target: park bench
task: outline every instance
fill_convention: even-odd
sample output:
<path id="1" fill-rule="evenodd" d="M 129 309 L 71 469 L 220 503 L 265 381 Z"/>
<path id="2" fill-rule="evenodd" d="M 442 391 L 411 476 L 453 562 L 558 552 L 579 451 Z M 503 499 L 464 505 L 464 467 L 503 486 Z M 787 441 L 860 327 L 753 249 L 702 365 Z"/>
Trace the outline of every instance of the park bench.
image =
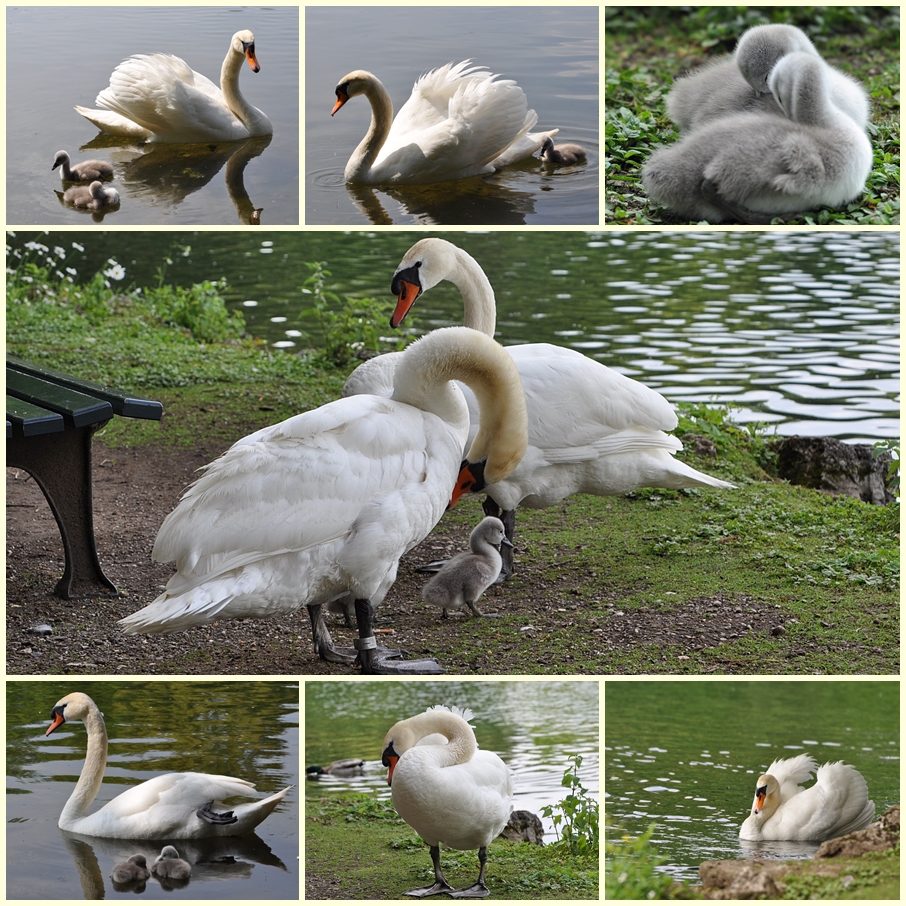
<path id="1" fill-rule="evenodd" d="M 93 524 L 92 487 L 92 440 L 94 433 L 116 415 L 125 417 L 161 419 L 163 409 L 160 402 L 132 397 L 118 390 L 8 356 L 6 370 L 7 466 L 24 469 L 37 481 L 47 499 L 59 527 L 65 552 L 65 570 L 55 589 L 56 594 L 65 599 L 102 595 L 117 595 L 117 589 L 103 572 L 97 554 Z"/>

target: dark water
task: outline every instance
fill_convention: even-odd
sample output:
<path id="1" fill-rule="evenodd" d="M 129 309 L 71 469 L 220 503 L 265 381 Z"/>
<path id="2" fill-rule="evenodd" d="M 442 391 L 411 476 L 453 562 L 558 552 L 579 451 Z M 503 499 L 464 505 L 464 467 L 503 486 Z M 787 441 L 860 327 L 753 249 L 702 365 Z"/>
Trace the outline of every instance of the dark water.
<path id="1" fill-rule="evenodd" d="M 599 80 L 598 11 L 597 7 L 394 6 L 336 8 L 309 6 L 305 12 L 305 115 L 306 119 L 305 222 L 309 224 L 400 224 L 405 225 L 462 224 L 598 224 L 599 191 L 598 88 Z M 590 153 L 586 164 L 559 168 L 544 164 L 536 157 L 491 175 L 421 187 L 383 189 L 346 187 L 342 174 L 347 160 L 367 131 L 371 109 L 365 97 L 354 98 L 332 118 L 336 84 L 346 73 L 363 68 L 378 76 L 399 110 L 420 74 L 448 63 L 469 59 L 517 82 L 526 94 L 529 108 L 538 112 L 538 122 L 532 131 L 558 129 L 557 142 L 581 143 Z M 334 40 L 340 25 L 344 41 Z M 356 28 L 341 27 L 353 20 Z"/>
<path id="2" fill-rule="evenodd" d="M 900 801 L 900 699 L 898 682 L 731 682 L 608 682 L 605 693 L 605 807 L 614 840 L 625 832 L 637 837 L 655 822 L 654 849 L 669 859 L 661 870 L 686 881 L 698 882 L 698 866 L 704 859 L 751 859 L 755 845 L 738 839 L 739 828 L 751 807 L 757 777 L 773 760 L 808 753 L 820 763 L 842 760 L 856 767 L 865 778 L 878 815 Z M 761 858 L 811 856 L 817 844 L 766 843 L 756 845 Z"/>
<path id="3" fill-rule="evenodd" d="M 93 9 L 31 6 L 7 8 L 7 131 L 6 136 L 7 224 L 62 224 L 82 228 L 92 224 L 92 214 L 63 206 L 56 194 L 62 189 L 59 171 L 50 171 L 56 150 L 66 149 L 74 162 L 94 157 L 113 163 L 121 205 L 101 218 L 107 225 L 140 224 L 179 225 L 248 223 L 251 211 L 260 208 L 262 225 L 299 223 L 299 10 L 295 7 L 255 8 L 140 6 L 102 7 Z M 273 138 L 206 146 L 147 145 L 143 148 L 127 139 L 100 137 L 97 128 L 73 109 L 74 104 L 94 108 L 96 94 L 106 87 L 116 65 L 132 54 L 166 52 L 182 58 L 189 66 L 219 85 L 220 69 L 232 35 L 243 28 L 254 31 L 260 72 L 256 74 L 245 64 L 240 75 L 240 90 L 251 103 L 266 113 L 274 126 Z"/>

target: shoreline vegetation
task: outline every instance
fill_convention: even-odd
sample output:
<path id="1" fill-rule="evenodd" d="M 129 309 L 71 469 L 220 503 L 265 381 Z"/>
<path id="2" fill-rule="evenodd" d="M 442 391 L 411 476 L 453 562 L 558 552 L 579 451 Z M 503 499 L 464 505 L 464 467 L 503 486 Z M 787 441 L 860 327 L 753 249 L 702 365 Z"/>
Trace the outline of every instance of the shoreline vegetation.
<path id="1" fill-rule="evenodd" d="M 444 620 L 417 599 L 422 577 L 405 568 L 383 607 L 392 619 L 403 594 L 417 635 L 411 657 L 435 654 L 449 671 L 467 673 L 893 674 L 899 671 L 899 502 L 878 506 L 794 486 L 774 478 L 772 441 L 764 429 L 734 425 L 730 411 L 700 405 L 681 408 L 677 437 L 687 437 L 681 457 L 697 468 L 739 485 L 737 490 L 641 491 L 616 499 L 579 496 L 547 510 L 520 510 L 515 576 L 491 593 L 504 612 L 496 621 Z M 217 280 L 187 288 L 168 286 L 165 263 L 154 286 L 129 287 L 126 271 L 115 260 L 86 280 L 66 272 L 65 250 L 29 242 L 32 247 L 7 257 L 7 346 L 9 353 L 164 402 L 163 422 L 114 418 L 98 437 L 105 449 L 167 464 L 181 457 L 194 470 L 200 450 L 213 456 L 253 430 L 339 397 L 345 378 L 365 348 L 375 351 L 388 308 L 377 301 L 342 298 L 329 292 L 329 272 L 314 264 L 307 288 L 327 339 L 318 352 L 276 353 L 245 333 L 241 315 L 228 313 Z M 462 549 L 481 512 L 478 499 L 450 511 L 423 547 L 446 530 L 452 550 Z M 304 672 L 339 672 L 304 655 Z M 146 669 L 184 670 L 186 664 L 178 658 Z M 304 644 L 307 619 L 302 611 L 295 625 Z M 136 570 L 150 572 L 150 549 L 142 555 Z M 8 653 L 17 642 L 8 631 Z M 34 672 L 51 669 L 37 660 Z M 176 503 L 162 500 L 164 514 Z"/>

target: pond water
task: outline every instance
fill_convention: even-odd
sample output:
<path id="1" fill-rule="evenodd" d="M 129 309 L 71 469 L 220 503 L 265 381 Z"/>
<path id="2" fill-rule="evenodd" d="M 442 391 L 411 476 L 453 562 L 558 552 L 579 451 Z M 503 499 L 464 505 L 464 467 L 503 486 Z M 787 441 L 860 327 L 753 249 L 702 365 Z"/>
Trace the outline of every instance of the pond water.
<path id="1" fill-rule="evenodd" d="M 509 224 L 598 224 L 599 196 L 598 86 L 599 82 L 598 7 L 578 6 L 521 7 L 469 6 L 344 7 L 341 13 L 329 5 L 305 8 L 305 84 L 305 222 L 309 224 Z M 354 98 L 332 118 L 336 83 L 349 72 L 362 69 L 375 73 L 392 98 L 395 111 L 402 107 L 419 75 L 450 62 L 468 59 L 518 83 L 539 120 L 532 131 L 560 128 L 556 142 L 580 143 L 589 151 L 587 163 L 559 168 L 542 162 L 538 156 L 489 175 L 427 186 L 402 186 L 390 188 L 346 187 L 343 175 L 346 162 L 366 133 L 370 120 L 370 105 L 364 97 Z M 342 41 L 337 40 L 339 20 L 354 21 L 356 28 L 342 28 Z"/>
<path id="2" fill-rule="evenodd" d="M 103 7 L 100 17 L 51 6 L 7 7 L 7 76 L 9 85 L 27 85 L 28 91 L 8 91 L 6 123 L 7 223 L 89 225 L 93 219 L 110 224 L 249 224 L 255 209 L 262 225 L 299 223 L 299 10 L 295 7 Z M 144 147 L 128 139 L 101 135 L 95 126 L 72 109 L 76 105 L 94 108 L 97 94 L 108 86 L 110 74 L 123 59 L 136 53 L 173 53 L 216 84 L 232 34 L 245 28 L 254 31 L 260 72 L 256 74 L 244 63 L 240 76 L 240 92 L 272 120 L 274 135 L 242 142 L 184 145 L 151 144 Z M 95 215 L 64 206 L 59 196 L 62 188 L 59 171 L 50 171 L 56 150 L 67 149 L 73 161 L 96 158 L 112 162 L 121 202 L 118 209 Z"/>
<path id="3" fill-rule="evenodd" d="M 737 407 L 734 417 L 739 423 L 765 422 L 780 434 L 828 435 L 862 443 L 899 436 L 899 236 L 890 232 L 595 233 L 595 232 L 448 232 L 442 234 L 476 257 L 495 287 L 498 312 L 497 338 L 505 344 L 545 341 L 570 346 L 660 391 L 672 402 L 717 402 Z M 112 256 L 126 268 L 125 283 L 148 284 L 165 255 L 173 258 L 165 277 L 178 284 L 225 276 L 229 303 L 244 312 L 249 330 L 288 352 L 317 343 L 317 325 L 300 317 L 310 305 L 300 289 L 308 273 L 305 261 L 327 261 L 333 291 L 390 299 L 389 282 L 403 254 L 423 233 L 386 233 L 293 232 L 289 233 L 186 232 L 70 233 L 39 237 L 43 243 L 64 249 L 66 266 L 86 280 Z M 406 322 L 414 333 L 462 321 L 462 297 L 453 285 L 445 281 L 420 298 Z M 18 249 L 35 235 L 21 232 L 10 241 Z"/>
<path id="4" fill-rule="evenodd" d="M 305 682 L 305 765 L 324 765 L 344 758 L 360 758 L 366 761 L 362 774 L 349 777 L 324 776 L 306 782 L 306 795 L 323 795 L 326 790 L 339 793 L 348 790 L 374 793 L 379 799 L 390 799 L 386 768 L 381 765 L 381 743 L 392 725 L 438 704 L 471 709 L 475 716 L 472 721 L 480 748 L 497 753 L 516 775 L 513 809 L 526 809 L 537 814 L 545 825 L 545 843 L 555 839 L 552 822 L 540 815 L 540 807 L 560 801 L 569 791 L 560 784 L 572 753 L 584 756 L 578 776 L 591 795 L 599 796 L 599 709 L 598 682 L 583 681 L 443 681 L 376 681 L 363 682 L 313 681 Z"/>
<path id="5" fill-rule="evenodd" d="M 686 881 L 698 881 L 698 865 L 710 859 L 781 858 L 810 857 L 818 847 L 810 843 L 752 843 L 738 840 L 738 831 L 752 804 L 757 778 L 773 760 L 808 753 L 820 763 L 841 760 L 856 767 L 865 776 L 877 816 L 900 801 L 900 702 L 898 682 L 850 681 L 755 682 L 737 680 L 701 682 L 608 682 L 605 694 L 605 807 L 612 840 L 625 833 L 638 837 L 654 822 L 653 849 L 668 859 L 659 870 Z"/>
<path id="6" fill-rule="evenodd" d="M 114 864 L 142 852 L 150 865 L 165 843 L 172 843 L 194 866 L 188 886 L 176 893 L 164 890 L 156 879 L 148 880 L 142 898 L 292 900 L 299 897 L 299 797 L 298 684 L 281 682 L 109 682 L 67 679 L 63 680 L 7 683 L 6 895 L 8 899 L 134 899 L 135 893 L 114 891 L 109 875 Z M 292 784 L 296 786 L 252 835 L 204 840 L 128 841 L 91 837 L 59 830 L 56 821 L 78 778 L 86 753 L 86 734 L 82 722 L 69 722 L 45 738 L 53 704 L 73 690 L 87 693 L 104 713 L 110 741 L 107 770 L 97 802 L 106 802 L 138 783 L 171 771 L 197 770 L 247 779 L 256 784 L 258 799 Z"/>

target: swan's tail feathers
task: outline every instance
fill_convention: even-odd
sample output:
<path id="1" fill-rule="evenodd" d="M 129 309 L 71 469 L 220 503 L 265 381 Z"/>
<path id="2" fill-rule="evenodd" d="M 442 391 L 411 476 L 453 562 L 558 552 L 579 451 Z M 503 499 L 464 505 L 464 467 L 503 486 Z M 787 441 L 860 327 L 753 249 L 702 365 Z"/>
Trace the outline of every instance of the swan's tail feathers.
<path id="1" fill-rule="evenodd" d="M 236 822 L 232 825 L 224 826 L 229 835 L 235 835 L 250 832 L 259 824 L 264 821 L 293 788 L 293 784 L 264 799 L 241 804 L 232 808 Z"/>
<path id="2" fill-rule="evenodd" d="M 183 594 L 173 595 L 166 591 L 142 609 L 118 621 L 124 632 L 131 634 L 145 633 L 154 634 L 168 634 L 215 621 L 220 617 L 222 612 L 234 599 L 235 594 L 227 592 L 219 594 L 208 583 L 201 587 L 195 588 Z"/>
<path id="3" fill-rule="evenodd" d="M 669 479 L 671 483 L 663 485 L 665 488 L 678 490 L 683 488 L 696 487 L 710 487 L 730 490 L 738 487 L 730 482 L 719 479 L 697 470 L 678 460 L 673 460 L 673 465 Z"/>
<path id="4" fill-rule="evenodd" d="M 102 132 L 134 138 L 144 141 L 150 139 L 150 134 L 148 130 L 141 126 L 112 111 L 85 108 L 77 105 L 74 109 L 81 115 L 90 121 Z"/>

